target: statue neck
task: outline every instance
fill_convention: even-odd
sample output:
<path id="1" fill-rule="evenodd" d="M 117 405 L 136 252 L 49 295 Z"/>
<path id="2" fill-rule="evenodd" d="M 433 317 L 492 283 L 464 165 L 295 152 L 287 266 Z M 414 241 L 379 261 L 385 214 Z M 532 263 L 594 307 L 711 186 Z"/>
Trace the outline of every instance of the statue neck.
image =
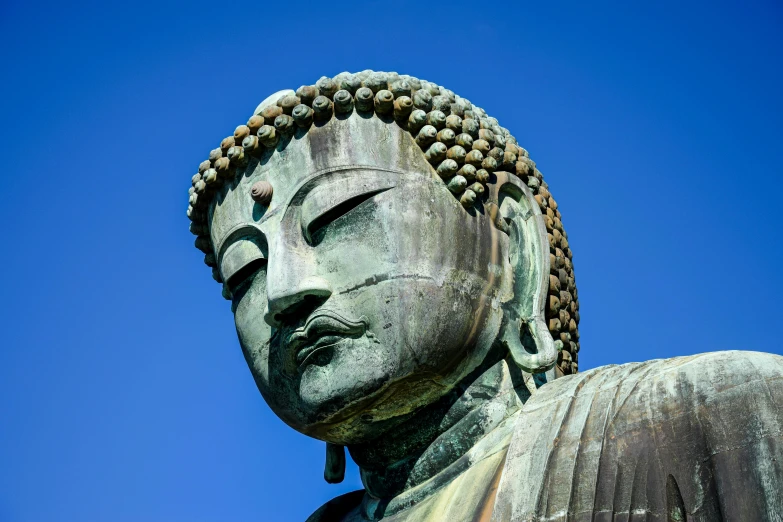
<path id="1" fill-rule="evenodd" d="M 439 401 L 418 412 L 407 421 L 374 440 L 348 448 L 353 459 L 360 467 L 362 481 L 369 496 L 385 504 L 395 497 L 427 481 L 456 462 L 484 437 L 520 408 L 530 395 L 522 374 L 512 361 L 497 357 L 484 363 Z"/>

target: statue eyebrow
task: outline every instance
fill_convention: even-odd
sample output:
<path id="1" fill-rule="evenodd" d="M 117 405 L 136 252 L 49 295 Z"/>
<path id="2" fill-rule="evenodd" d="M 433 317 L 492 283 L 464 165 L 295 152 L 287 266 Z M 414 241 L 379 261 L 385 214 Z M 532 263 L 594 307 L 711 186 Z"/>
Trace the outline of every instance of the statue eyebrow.
<path id="1" fill-rule="evenodd" d="M 266 235 L 255 225 L 243 223 L 234 227 L 225 237 L 220 243 L 219 249 L 216 253 L 216 258 L 219 263 L 228 247 L 237 242 L 239 240 L 251 236 L 259 239 L 266 243 L 267 241 Z"/>
<path id="2" fill-rule="evenodd" d="M 396 184 L 388 180 L 379 179 L 374 183 L 368 183 L 363 186 L 355 187 L 351 190 L 338 195 L 330 194 L 325 197 L 323 193 L 314 195 L 314 191 L 309 192 L 301 207 L 301 220 L 302 230 L 307 241 L 312 241 L 316 230 L 346 214 L 365 201 L 385 191 L 395 188 Z"/>
<path id="3" fill-rule="evenodd" d="M 337 175 L 342 175 L 346 178 L 355 175 L 368 171 L 374 171 L 392 174 L 405 174 L 400 170 L 381 167 L 373 165 L 353 164 L 348 165 L 332 166 L 316 171 L 300 183 L 293 192 L 287 203 L 280 207 L 286 209 L 293 204 L 298 205 L 306 198 L 308 194 L 327 178 Z M 279 210 L 279 208 L 272 212 Z"/>

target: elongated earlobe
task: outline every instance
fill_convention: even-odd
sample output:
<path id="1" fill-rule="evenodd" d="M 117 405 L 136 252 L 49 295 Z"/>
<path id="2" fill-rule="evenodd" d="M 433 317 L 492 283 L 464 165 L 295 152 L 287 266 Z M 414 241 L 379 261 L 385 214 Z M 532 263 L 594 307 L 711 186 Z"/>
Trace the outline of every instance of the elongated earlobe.
<path id="1" fill-rule="evenodd" d="M 526 320 L 508 321 L 504 327 L 500 340 L 507 348 L 512 358 L 518 367 L 524 371 L 532 374 L 545 372 L 553 367 L 557 359 L 557 348 L 541 316 Z"/>
<path id="2" fill-rule="evenodd" d="M 499 196 L 499 213 L 503 223 L 500 229 L 508 235 L 508 262 L 513 273 L 513 288 L 514 298 L 504 306 L 504 322 L 498 339 L 508 350 L 516 365 L 525 372 L 533 374 L 546 372 L 557 363 L 557 348 L 545 320 L 545 303 L 549 281 L 550 263 L 547 233 L 540 210 L 528 189 L 510 175 L 505 184 L 501 185 Z"/>
<path id="3" fill-rule="evenodd" d="M 324 472 L 324 478 L 329 484 L 334 484 L 342 482 L 344 478 L 346 464 L 346 460 L 344 446 L 330 443 L 326 443 L 326 462 Z"/>

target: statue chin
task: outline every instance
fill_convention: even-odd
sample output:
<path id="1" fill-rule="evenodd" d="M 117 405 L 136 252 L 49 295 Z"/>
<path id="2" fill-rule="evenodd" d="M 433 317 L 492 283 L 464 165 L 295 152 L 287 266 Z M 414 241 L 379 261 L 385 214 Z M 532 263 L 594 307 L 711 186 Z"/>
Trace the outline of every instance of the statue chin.
<path id="1" fill-rule="evenodd" d="M 261 388 L 268 403 L 280 417 L 296 430 L 311 436 L 334 443 L 345 444 L 373 435 L 372 409 L 374 401 L 390 383 L 391 371 L 382 346 L 365 336 L 358 338 L 348 338 L 314 350 L 298 369 L 298 377 L 292 385 L 291 395 L 282 396 L 269 392 L 268 385 Z M 285 408 L 292 403 L 297 405 L 297 409 Z"/>

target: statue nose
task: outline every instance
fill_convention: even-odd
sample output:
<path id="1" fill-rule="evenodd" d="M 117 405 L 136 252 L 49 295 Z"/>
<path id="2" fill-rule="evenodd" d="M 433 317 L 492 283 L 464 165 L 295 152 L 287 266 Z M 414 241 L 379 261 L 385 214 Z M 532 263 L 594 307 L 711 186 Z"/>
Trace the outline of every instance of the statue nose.
<path id="1" fill-rule="evenodd" d="M 333 293 L 328 281 L 319 277 L 311 276 L 300 280 L 293 286 L 289 288 L 283 288 L 267 294 L 267 305 L 264 315 L 265 322 L 274 328 L 278 328 L 286 324 L 294 324 L 304 319 L 314 310 L 323 304 Z"/>

